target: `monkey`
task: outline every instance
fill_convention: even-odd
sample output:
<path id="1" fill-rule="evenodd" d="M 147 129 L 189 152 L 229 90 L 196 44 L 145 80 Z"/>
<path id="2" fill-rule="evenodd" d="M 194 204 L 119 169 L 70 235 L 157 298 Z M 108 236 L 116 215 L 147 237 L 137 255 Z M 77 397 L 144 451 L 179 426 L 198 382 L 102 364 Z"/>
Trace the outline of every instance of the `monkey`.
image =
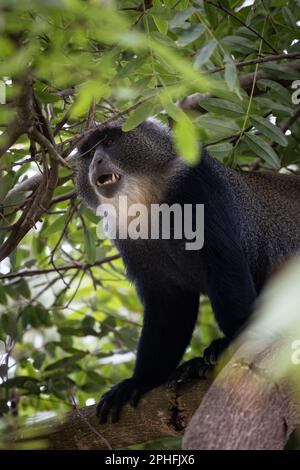
<path id="1" fill-rule="evenodd" d="M 75 184 L 77 192 L 86 205 L 96 211 L 99 205 L 109 202 L 114 206 L 120 195 L 127 196 L 131 204 L 141 203 L 149 207 L 153 204 L 204 204 L 204 243 L 201 249 L 194 251 L 185 250 L 184 238 L 122 239 L 117 237 L 113 241 L 122 256 L 128 277 L 134 284 L 143 306 L 144 318 L 133 375 L 104 394 L 97 407 L 97 415 L 103 424 L 111 414 L 112 423 L 118 421 L 122 407 L 127 401 L 134 407 L 146 392 L 166 382 L 172 383 L 198 376 L 209 367 L 214 365 L 221 352 L 234 340 L 248 322 L 259 294 L 275 267 L 300 249 L 300 177 L 267 171 L 253 172 L 228 167 L 210 155 L 207 150 L 199 145 L 199 162 L 194 166 L 186 165 L 176 150 L 169 127 L 154 119 L 148 119 L 132 130 L 124 133 L 122 118 L 97 127 L 78 147 Z M 208 296 L 218 325 L 224 337 L 216 340 L 206 349 L 202 358 L 195 358 L 178 366 L 190 341 L 198 315 L 200 293 Z"/>

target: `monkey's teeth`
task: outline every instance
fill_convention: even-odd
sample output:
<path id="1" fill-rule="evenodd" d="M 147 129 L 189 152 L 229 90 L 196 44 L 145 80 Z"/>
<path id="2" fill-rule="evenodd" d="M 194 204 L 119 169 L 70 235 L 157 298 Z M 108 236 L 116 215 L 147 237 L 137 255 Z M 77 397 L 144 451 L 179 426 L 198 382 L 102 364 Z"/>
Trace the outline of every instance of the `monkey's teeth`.
<path id="1" fill-rule="evenodd" d="M 112 175 L 107 175 L 107 179 L 106 180 L 102 182 L 98 180 L 96 183 L 97 186 L 99 186 L 111 184 L 116 182 L 120 179 L 120 175 L 116 174 L 110 174 Z"/>

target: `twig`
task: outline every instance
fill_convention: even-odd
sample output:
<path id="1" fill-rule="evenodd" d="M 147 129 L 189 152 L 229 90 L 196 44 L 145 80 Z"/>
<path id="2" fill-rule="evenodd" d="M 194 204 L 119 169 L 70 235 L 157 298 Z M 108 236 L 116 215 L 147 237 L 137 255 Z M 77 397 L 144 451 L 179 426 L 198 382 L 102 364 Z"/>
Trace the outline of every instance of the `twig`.
<path id="1" fill-rule="evenodd" d="M 289 129 L 291 128 L 291 127 L 294 123 L 300 116 L 300 104 L 294 111 L 292 115 L 283 120 L 279 125 L 280 129 L 284 132 Z"/>
<path id="2" fill-rule="evenodd" d="M 278 52 L 272 45 L 269 41 L 264 38 L 260 33 L 249 25 L 248 25 L 234 13 L 230 10 L 223 6 L 220 2 L 216 4 L 210 0 L 206 0 L 207 3 L 221 10 L 226 13 L 232 17 L 246 28 L 250 30 L 251 31 L 265 43 L 275 54 L 278 54 Z"/>
<path id="3" fill-rule="evenodd" d="M 72 169 L 72 167 L 68 165 L 68 164 L 57 151 L 55 147 L 45 136 L 35 129 L 34 129 L 30 132 L 30 136 L 40 144 L 46 148 L 52 157 L 52 158 L 56 160 L 63 166 L 69 169 Z"/>
<path id="4" fill-rule="evenodd" d="M 115 260 L 119 259 L 121 255 L 117 254 L 116 255 L 112 255 L 108 257 L 94 263 L 74 263 L 69 265 L 59 266 L 55 268 L 57 269 L 52 268 L 44 269 L 26 270 L 12 273 L 5 274 L 0 276 L 0 280 L 8 279 L 12 279 L 20 277 L 31 277 L 39 275 L 51 273 L 60 271 L 64 272 L 75 269 L 79 269 L 86 270 L 90 268 L 97 267 Z"/>
<path id="5" fill-rule="evenodd" d="M 235 62 L 235 66 L 238 68 L 242 68 L 249 65 L 254 65 L 258 63 L 262 63 L 274 61 L 284 59 L 300 58 L 300 51 L 295 51 L 297 52 L 270 55 L 263 57 L 259 57 L 255 59 L 248 60 L 239 62 Z M 208 68 L 208 73 L 209 73 L 213 74 L 221 71 L 225 69 L 225 66 L 219 66 L 221 67 L 217 67 L 209 69 Z"/>

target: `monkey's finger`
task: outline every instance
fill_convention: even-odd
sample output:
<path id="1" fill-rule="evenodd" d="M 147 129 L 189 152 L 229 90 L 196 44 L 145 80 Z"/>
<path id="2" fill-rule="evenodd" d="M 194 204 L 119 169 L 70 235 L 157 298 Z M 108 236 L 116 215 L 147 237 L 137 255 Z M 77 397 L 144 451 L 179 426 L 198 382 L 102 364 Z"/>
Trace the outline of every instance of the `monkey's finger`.
<path id="1" fill-rule="evenodd" d="M 167 385 L 168 388 L 172 388 L 176 387 L 177 383 L 178 385 L 177 377 L 172 376 L 168 381 L 166 385 Z"/>
<path id="2" fill-rule="evenodd" d="M 130 405 L 134 408 L 136 408 L 144 392 L 139 389 L 135 389 L 131 397 L 130 401 Z"/>
<path id="3" fill-rule="evenodd" d="M 123 406 L 124 404 L 124 402 L 123 402 L 116 404 L 111 410 L 112 419 L 112 423 L 114 423 L 118 422 L 120 418 L 120 414 Z"/>
<path id="4" fill-rule="evenodd" d="M 212 365 L 205 365 L 207 366 L 203 366 L 200 370 L 199 368 L 198 377 L 203 378 L 209 378 L 212 373 L 214 369 L 214 366 Z"/>
<path id="5" fill-rule="evenodd" d="M 99 419 L 100 424 L 104 424 L 107 420 L 109 412 L 111 408 L 111 403 L 107 400 L 102 400 L 98 406 L 97 409 L 97 415 Z"/>
<path id="6" fill-rule="evenodd" d="M 173 388 L 177 386 L 180 383 L 186 381 L 189 376 L 189 374 L 187 369 L 186 367 L 184 368 L 180 368 L 173 374 L 169 380 L 168 379 L 167 385 L 169 388 Z"/>
<path id="7" fill-rule="evenodd" d="M 112 422 L 114 423 L 120 420 L 119 419 L 119 418 L 121 410 L 125 403 L 129 400 L 131 392 L 130 389 L 122 389 L 122 388 L 114 394 L 112 403 L 111 404 Z"/>

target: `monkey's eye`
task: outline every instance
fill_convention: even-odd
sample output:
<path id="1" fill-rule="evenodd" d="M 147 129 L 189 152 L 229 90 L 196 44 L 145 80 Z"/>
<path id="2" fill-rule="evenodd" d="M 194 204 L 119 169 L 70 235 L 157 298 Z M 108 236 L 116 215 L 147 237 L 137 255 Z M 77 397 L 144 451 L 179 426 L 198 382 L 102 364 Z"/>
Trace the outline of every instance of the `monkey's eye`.
<path id="1" fill-rule="evenodd" d="M 113 144 L 113 140 L 109 138 L 105 140 L 104 143 L 105 147 L 109 147 Z"/>

